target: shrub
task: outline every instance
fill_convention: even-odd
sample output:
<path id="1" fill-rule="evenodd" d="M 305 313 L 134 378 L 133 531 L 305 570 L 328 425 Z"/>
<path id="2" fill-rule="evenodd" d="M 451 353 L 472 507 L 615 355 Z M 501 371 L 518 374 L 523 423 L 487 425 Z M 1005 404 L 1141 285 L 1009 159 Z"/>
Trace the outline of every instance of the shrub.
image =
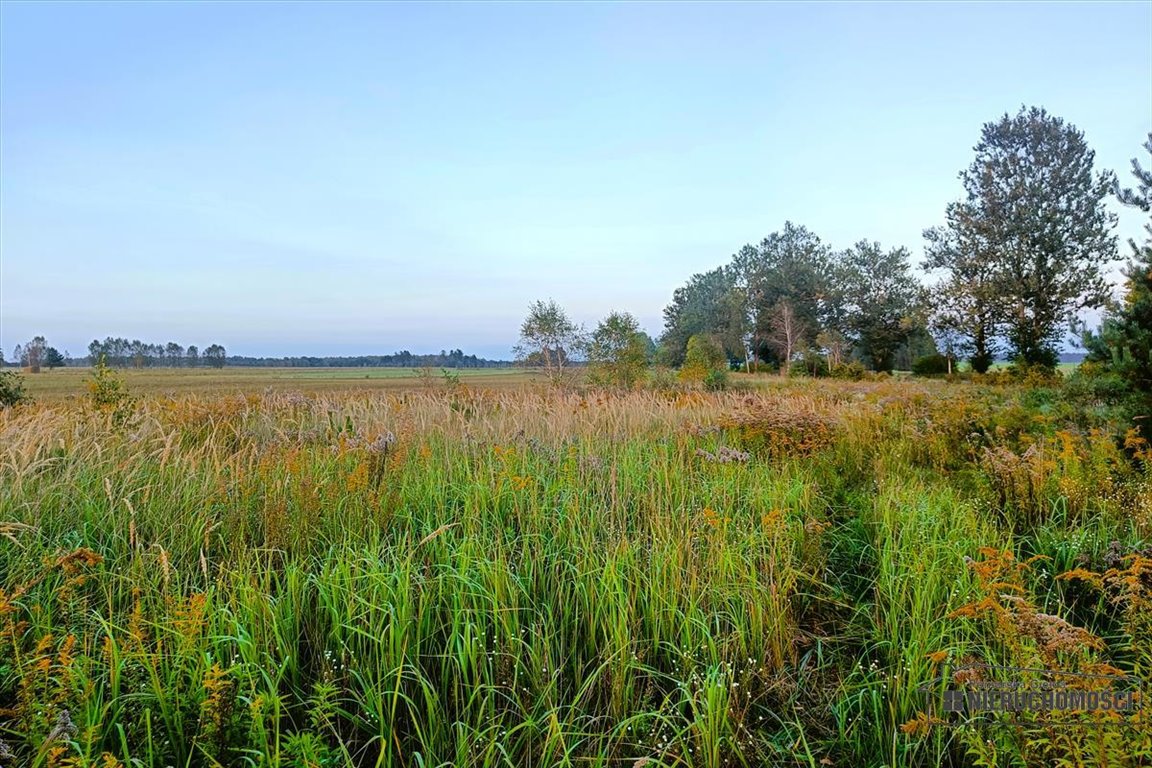
<path id="1" fill-rule="evenodd" d="M 94 368 L 92 375 L 86 383 L 89 402 L 99 410 L 110 412 L 117 423 L 123 422 L 128 416 L 134 403 L 134 399 L 129 393 L 123 380 L 116 371 L 108 367 L 102 357 Z"/>
<path id="2" fill-rule="evenodd" d="M 824 414 L 781 409 L 777 404 L 757 404 L 742 412 L 727 416 L 721 420 L 720 426 L 730 432 L 737 443 L 746 450 L 773 458 L 808 456 L 831 445 L 836 433 L 836 424 Z"/>
<path id="3" fill-rule="evenodd" d="M 704 388 L 709 391 L 721 391 L 727 388 L 728 382 L 728 371 L 721 369 L 716 369 L 708 373 L 705 377 L 703 381 Z"/>
<path id="4" fill-rule="evenodd" d="M 867 371 L 863 364 L 854 360 L 846 363 L 840 363 L 832 366 L 829 371 L 829 374 L 832 378 L 844 380 L 858 381 L 864 378 Z"/>
<path id="5" fill-rule="evenodd" d="M 829 375 L 829 366 L 826 357 L 822 354 L 815 350 L 807 350 L 800 355 L 798 360 L 789 367 L 789 376 L 802 376 L 823 377 Z"/>
<path id="6" fill-rule="evenodd" d="M 912 374 L 919 376 L 928 376 L 943 375 L 949 373 L 949 361 L 947 357 L 938 353 L 919 357 L 912 363 Z"/>
<path id="7" fill-rule="evenodd" d="M 601 322 L 592 334 L 587 350 L 590 372 L 590 381 L 597 386 L 633 389 L 643 378 L 648 365 L 648 351 L 649 339 L 641 330 L 635 317 L 627 313 L 613 312 Z"/>
<path id="8" fill-rule="evenodd" d="M 1062 374 L 1054 368 L 1041 363 L 1031 364 L 1021 361 L 1011 363 L 1007 368 L 991 372 L 985 379 L 988 383 L 999 384 L 1019 384 L 1029 387 L 1047 387 L 1061 384 L 1063 379 Z"/>
<path id="9" fill-rule="evenodd" d="M 698 334 L 693 336 L 688 340 L 685 361 L 680 371 L 679 376 L 682 381 L 703 384 L 712 372 L 723 371 L 727 366 L 727 359 L 720 344 L 714 337 L 704 334 Z"/>
<path id="10" fill-rule="evenodd" d="M 0 371 L 0 407 L 9 407 L 30 401 L 30 397 L 25 391 L 22 377 L 14 371 Z"/>
<path id="11" fill-rule="evenodd" d="M 650 370 L 648 382 L 649 388 L 658 391 L 667 391 L 675 389 L 677 382 L 676 377 L 676 373 L 673 369 L 663 366 L 655 366 Z"/>

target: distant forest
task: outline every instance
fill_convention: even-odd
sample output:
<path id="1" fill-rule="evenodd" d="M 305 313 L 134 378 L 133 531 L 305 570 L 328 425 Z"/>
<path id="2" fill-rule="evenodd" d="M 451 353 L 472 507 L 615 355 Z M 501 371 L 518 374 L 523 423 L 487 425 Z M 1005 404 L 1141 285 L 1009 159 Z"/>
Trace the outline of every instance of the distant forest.
<path id="1" fill-rule="evenodd" d="M 512 366 L 512 361 L 491 360 L 472 355 L 467 355 L 460 349 L 442 350 L 438 353 L 416 354 L 406 350 L 387 355 L 265 357 L 229 356 L 222 345 L 212 344 L 202 350 L 195 345 L 184 346 L 173 341 L 162 344 L 110 337 L 90 342 L 87 356 L 75 358 L 52 347 L 43 336 L 38 336 L 29 342 L 15 347 L 13 364 L 33 371 L 72 366 L 95 365 L 101 361 L 110 366 L 124 368 L 150 368 L 159 367 L 182 368 L 212 367 L 295 367 L 310 368 L 333 367 L 392 367 L 491 368 Z M 0 367 L 7 364 L 0 350 Z"/>
<path id="2" fill-rule="evenodd" d="M 475 355 L 465 355 L 462 350 L 457 349 L 436 354 L 414 354 L 406 350 L 386 355 L 337 356 L 259 357 L 232 356 L 227 358 L 227 364 L 231 367 L 402 367 L 485 368 L 511 367 L 512 362 L 480 358 Z"/>

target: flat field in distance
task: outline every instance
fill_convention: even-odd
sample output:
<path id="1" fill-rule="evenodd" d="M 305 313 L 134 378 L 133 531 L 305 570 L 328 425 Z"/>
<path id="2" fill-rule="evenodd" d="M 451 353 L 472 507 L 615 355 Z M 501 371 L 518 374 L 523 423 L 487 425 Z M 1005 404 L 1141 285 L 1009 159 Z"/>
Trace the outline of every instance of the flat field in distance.
<path id="1" fill-rule="evenodd" d="M 941 687 L 959 685 L 955 672 L 977 662 L 1023 668 L 1024 683 L 1043 683 L 1049 674 L 1130 675 L 1146 684 L 1152 667 L 1152 491 L 1146 471 L 1121 450 L 1122 430 L 1088 395 L 1060 385 L 1032 388 L 904 379 L 864 382 L 758 379 L 759 387 L 714 393 L 677 389 L 620 393 L 552 390 L 522 371 L 463 371 L 460 385 L 427 384 L 402 369 L 354 370 L 126 371 L 127 399 L 108 387 L 100 404 L 80 395 L 83 370 L 27 376 L 38 402 L 0 411 L 0 734 L 7 767 L 434 766 L 702 768 L 778 766 L 1147 765 L 1152 759 L 1150 713 L 1090 712 L 1057 729 L 1035 718 L 967 722 L 939 710 Z"/>
<path id="2" fill-rule="evenodd" d="M 442 388 L 445 381 L 440 368 L 433 368 L 427 383 L 413 368 L 308 368 L 298 367 L 286 368 L 226 367 L 222 369 L 202 368 L 160 368 L 122 369 L 119 373 L 131 391 L 143 394 L 171 395 L 192 393 L 221 395 L 259 393 L 268 388 L 316 393 L 356 389 L 397 391 L 407 389 L 421 389 L 427 384 Z M 35 398 L 55 400 L 81 396 L 86 392 L 85 381 L 93 369 L 84 367 L 57 369 L 24 376 L 27 391 Z M 506 388 L 544 379 L 536 370 L 520 368 L 448 369 L 469 385 L 486 388 Z"/>

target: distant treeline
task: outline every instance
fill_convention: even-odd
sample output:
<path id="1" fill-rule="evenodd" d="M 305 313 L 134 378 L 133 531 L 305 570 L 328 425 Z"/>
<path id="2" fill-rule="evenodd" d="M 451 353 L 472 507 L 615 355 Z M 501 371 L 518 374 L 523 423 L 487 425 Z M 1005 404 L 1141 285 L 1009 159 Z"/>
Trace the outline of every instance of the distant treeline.
<path id="1" fill-rule="evenodd" d="M 461 350 L 457 349 L 436 354 L 414 354 L 406 350 L 387 355 L 332 356 L 262 357 L 231 356 L 226 360 L 229 367 L 294 367 L 311 368 L 334 367 L 398 367 L 489 368 L 508 367 L 513 364 L 508 361 L 492 360 L 464 354 Z"/>
<path id="2" fill-rule="evenodd" d="M 152 343 L 115 337 L 106 337 L 103 341 L 93 340 L 88 346 L 87 361 L 94 366 L 103 359 L 105 364 L 118 367 L 191 367 L 206 366 L 219 368 L 224 366 L 227 360 L 226 350 L 222 345 L 212 344 L 201 350 L 195 345 L 184 346 L 176 342 Z"/>
<path id="3" fill-rule="evenodd" d="M 175 342 L 153 343 L 108 336 L 103 341 L 93 340 L 88 346 L 88 356 L 76 359 L 49 346 L 44 336 L 38 336 L 25 344 L 15 346 L 13 364 L 37 372 L 43 368 L 56 368 L 68 366 L 95 365 L 102 361 L 108 366 L 125 368 L 166 367 L 292 367 L 311 368 L 334 367 L 388 367 L 495 368 L 513 366 L 511 361 L 492 360 L 466 354 L 459 349 L 428 354 L 415 354 L 406 350 L 386 355 L 266 357 L 228 356 L 223 345 L 211 344 L 202 350 L 195 345 L 184 346 Z M 0 349 L 0 368 L 7 364 Z"/>

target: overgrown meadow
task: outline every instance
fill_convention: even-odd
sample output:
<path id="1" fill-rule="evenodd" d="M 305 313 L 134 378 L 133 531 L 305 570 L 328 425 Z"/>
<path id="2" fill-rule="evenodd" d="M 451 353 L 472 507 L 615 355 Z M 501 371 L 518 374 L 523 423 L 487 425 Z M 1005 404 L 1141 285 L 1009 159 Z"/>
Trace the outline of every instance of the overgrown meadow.
<path id="1" fill-rule="evenodd" d="M 1152 675 L 1152 498 L 1142 445 L 1088 401 L 1075 401 L 1058 386 L 980 386 L 966 381 L 794 381 L 735 392 L 659 391 L 605 394 L 542 390 L 480 391 L 457 385 L 417 392 L 131 397 L 114 387 L 91 400 L 23 406 L 0 412 L 0 763 L 4 766 L 308 766 L 633 766 L 1135 766 L 1152 762 L 1152 728 L 1146 714 L 1086 713 L 1075 726 L 1005 716 L 968 723 L 939 711 L 933 692 L 972 662 L 1090 674 Z"/>

